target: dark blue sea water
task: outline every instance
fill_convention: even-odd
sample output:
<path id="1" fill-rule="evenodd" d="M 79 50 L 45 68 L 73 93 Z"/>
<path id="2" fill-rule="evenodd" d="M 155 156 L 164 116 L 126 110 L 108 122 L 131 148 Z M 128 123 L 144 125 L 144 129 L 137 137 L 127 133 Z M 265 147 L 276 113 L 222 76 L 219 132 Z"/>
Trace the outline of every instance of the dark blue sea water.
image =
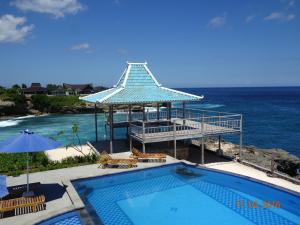
<path id="1" fill-rule="evenodd" d="M 204 88 L 180 89 L 191 93 L 205 96 L 204 100 L 200 103 L 194 104 L 188 104 L 187 107 L 201 108 L 206 109 L 239 113 L 243 114 L 244 121 L 243 126 L 244 135 L 243 136 L 243 142 L 247 145 L 254 145 L 263 148 L 281 148 L 290 152 L 300 157 L 300 87 L 270 87 L 266 88 Z M 40 134 L 53 137 L 61 130 L 65 133 L 57 138 L 63 145 L 72 142 L 71 127 L 73 122 L 77 122 L 79 126 L 80 135 L 83 141 L 91 140 L 95 140 L 94 127 L 94 116 L 91 114 L 78 115 L 55 115 L 32 118 L 23 118 L 15 120 L 0 122 L 0 141 L 18 133 L 21 130 L 28 128 Z M 104 138 L 104 116 L 99 114 L 99 136 Z M 115 133 L 117 138 L 121 138 L 125 136 L 125 129 L 118 129 Z M 234 136 L 228 136 L 227 139 L 234 142 L 238 143 L 238 138 Z"/>
<path id="2" fill-rule="evenodd" d="M 260 87 L 258 88 L 204 88 L 182 89 L 183 90 L 195 94 L 203 94 L 205 97 L 202 103 L 213 110 L 232 112 L 243 114 L 243 129 L 244 133 L 243 140 L 244 144 L 249 145 L 254 145 L 263 148 L 282 148 L 300 157 L 300 87 Z M 190 106 L 195 107 L 199 107 L 198 103 Z M 233 140 L 238 141 L 233 136 Z"/>

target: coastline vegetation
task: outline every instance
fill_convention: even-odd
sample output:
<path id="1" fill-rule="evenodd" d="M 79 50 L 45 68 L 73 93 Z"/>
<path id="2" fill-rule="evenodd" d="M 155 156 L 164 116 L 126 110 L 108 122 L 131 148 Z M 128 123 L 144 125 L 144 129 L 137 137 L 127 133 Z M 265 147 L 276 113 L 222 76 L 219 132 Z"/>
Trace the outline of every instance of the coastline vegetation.
<path id="1" fill-rule="evenodd" d="M 22 86 L 14 85 L 10 88 L 5 88 L 0 86 L 0 111 L 2 116 L 15 115 L 37 114 L 42 113 L 57 113 L 64 112 L 65 109 L 71 111 L 76 107 L 80 108 L 84 108 L 87 104 L 79 99 L 78 96 L 55 96 L 44 94 L 34 94 L 30 96 L 24 95 L 22 89 L 27 86 L 23 84 Z M 49 94 L 58 86 L 49 84 L 47 87 Z"/>
<path id="2" fill-rule="evenodd" d="M 31 98 L 34 109 L 38 110 L 43 113 L 44 112 L 50 113 L 51 112 L 56 112 L 61 110 L 65 107 L 72 107 L 77 105 L 79 106 L 83 106 L 86 104 L 80 100 L 77 96 L 57 96 L 37 95 L 33 95 Z"/>
<path id="3" fill-rule="evenodd" d="M 36 172 L 50 170 L 65 168 L 84 165 L 93 164 L 97 162 L 98 156 L 94 154 L 79 156 L 70 157 L 66 158 L 59 162 L 57 161 L 53 161 L 49 160 L 47 156 L 43 151 L 39 153 L 29 153 L 30 158 L 29 162 L 30 166 L 30 172 Z M 26 153 L 16 153 L 12 154 L 8 153 L 0 153 L 0 174 L 4 174 L 10 176 L 17 176 L 26 173 Z"/>

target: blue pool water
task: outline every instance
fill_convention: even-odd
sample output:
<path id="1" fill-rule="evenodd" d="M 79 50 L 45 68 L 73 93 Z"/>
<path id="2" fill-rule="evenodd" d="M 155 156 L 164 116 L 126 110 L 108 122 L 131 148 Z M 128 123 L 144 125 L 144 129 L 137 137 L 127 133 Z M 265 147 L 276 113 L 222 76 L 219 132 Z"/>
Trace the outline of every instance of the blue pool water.
<path id="1" fill-rule="evenodd" d="M 264 225 L 289 225 L 300 224 L 300 196 L 253 181 L 239 177 L 178 163 L 155 168 L 79 180 L 73 182 L 75 188 L 91 213 L 98 216 L 97 222 L 101 222 L 107 225 L 128 225 L 132 224 L 139 225 L 151 225 L 156 224 L 171 225 L 220 225 L 251 225 L 255 224 Z M 264 203 L 270 201 L 269 207 L 274 203 L 273 207 L 267 208 Z"/>
<path id="2" fill-rule="evenodd" d="M 76 211 L 72 211 L 52 218 L 43 222 L 42 222 L 37 225 L 83 225 L 83 223 L 81 221 L 80 216 Z"/>
<path id="3" fill-rule="evenodd" d="M 244 145 L 254 145 L 263 148 L 281 148 L 290 152 L 300 157 L 300 87 L 277 87 L 275 88 L 202 88 L 180 89 L 191 93 L 205 96 L 204 100 L 200 103 L 194 104 L 188 104 L 187 107 L 242 113 L 244 118 L 243 129 L 244 133 L 243 138 Z M 5 139 L 15 134 L 24 129 L 30 129 L 40 134 L 52 137 L 56 136 L 58 132 L 64 131 L 64 134 L 57 138 L 63 144 L 67 144 L 72 143 L 71 127 L 73 122 L 79 123 L 79 131 L 82 141 L 95 140 L 94 127 L 94 114 L 86 114 L 82 115 L 56 115 L 34 118 L 21 118 L 23 119 L 0 122 L 0 141 Z M 99 124 L 98 132 L 100 138 L 104 138 L 104 118 L 103 114 L 99 114 L 98 118 Z M 116 129 L 115 134 L 117 138 L 125 138 L 125 129 Z M 238 143 L 238 138 L 229 135 L 228 140 Z"/>

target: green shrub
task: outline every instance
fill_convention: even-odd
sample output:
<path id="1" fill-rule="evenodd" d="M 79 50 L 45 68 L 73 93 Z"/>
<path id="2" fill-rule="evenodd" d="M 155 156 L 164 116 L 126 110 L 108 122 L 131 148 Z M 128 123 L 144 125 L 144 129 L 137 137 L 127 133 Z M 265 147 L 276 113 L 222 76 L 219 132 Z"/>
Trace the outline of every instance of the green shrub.
<path id="1" fill-rule="evenodd" d="M 0 99 L 4 101 L 12 101 L 16 103 L 16 105 L 19 104 L 26 104 L 26 98 L 23 94 L 20 88 L 16 87 L 8 89 L 0 88 Z"/>
<path id="2" fill-rule="evenodd" d="M 45 111 L 50 112 L 56 112 L 63 108 L 64 107 L 71 107 L 75 105 L 79 105 L 83 102 L 76 96 L 57 96 L 37 95 L 33 95 L 32 97 L 32 101 L 34 108 L 39 110 L 43 112 Z"/>
<path id="3" fill-rule="evenodd" d="M 47 156 L 43 151 L 39 153 L 30 153 L 29 156 L 30 172 L 35 172 L 49 170 L 64 168 L 90 164 L 96 163 L 98 159 L 98 156 L 94 154 L 93 155 L 81 156 L 69 157 L 65 159 L 60 162 L 56 161 L 50 161 Z M 13 154 L 5 153 L 0 153 L 0 174 L 4 174 L 8 175 L 15 176 L 26 173 L 26 165 L 27 157 L 26 153 L 11 153 Z"/>
<path id="4" fill-rule="evenodd" d="M 50 100 L 48 96 L 46 95 L 34 95 L 30 98 L 32 99 L 32 103 L 35 109 L 40 110 L 38 111 L 44 112 L 46 110 L 47 112 L 50 106 Z"/>

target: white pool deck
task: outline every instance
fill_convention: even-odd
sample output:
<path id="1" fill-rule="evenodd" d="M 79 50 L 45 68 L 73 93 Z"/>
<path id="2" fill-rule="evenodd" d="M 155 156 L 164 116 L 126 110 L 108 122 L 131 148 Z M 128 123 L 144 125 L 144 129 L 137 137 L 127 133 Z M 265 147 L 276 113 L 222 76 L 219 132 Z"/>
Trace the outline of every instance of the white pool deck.
<path id="1" fill-rule="evenodd" d="M 84 206 L 76 191 L 70 181 L 75 179 L 98 176 L 132 170 L 153 167 L 163 165 L 160 163 L 138 163 L 138 167 L 130 169 L 99 169 L 97 164 L 47 171 L 34 173 L 30 174 L 30 183 L 38 182 L 45 184 L 53 184 L 68 185 L 66 191 L 62 197 L 52 201 L 47 202 L 47 209 L 43 211 L 2 219 L 0 219 L 0 225 L 31 225 L 59 214 L 77 209 L 83 208 Z M 218 163 L 206 164 L 205 167 L 238 174 L 246 176 L 269 183 L 300 193 L 300 186 L 285 180 L 278 178 L 270 178 L 263 172 L 251 167 L 235 162 L 227 162 L 225 163 Z M 8 177 L 7 181 L 9 186 L 25 184 L 26 178 L 25 174 L 18 177 Z M 114 154 L 114 157 L 124 158 L 129 156 L 130 152 L 120 153 Z M 168 156 L 166 164 L 176 163 L 180 161 Z"/>

